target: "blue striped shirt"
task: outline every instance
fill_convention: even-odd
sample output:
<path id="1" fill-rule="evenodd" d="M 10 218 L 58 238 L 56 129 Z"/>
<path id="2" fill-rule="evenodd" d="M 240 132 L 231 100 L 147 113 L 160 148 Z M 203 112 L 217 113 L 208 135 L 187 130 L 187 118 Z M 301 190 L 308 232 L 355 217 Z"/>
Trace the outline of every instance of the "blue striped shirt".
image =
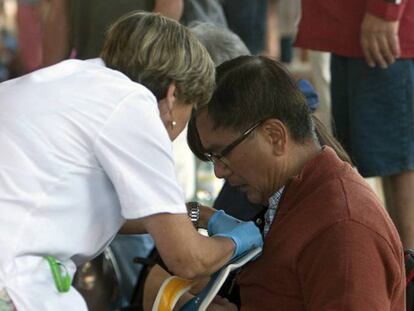
<path id="1" fill-rule="evenodd" d="M 279 203 L 283 193 L 284 187 L 284 186 L 280 188 L 269 198 L 269 205 L 264 217 L 265 218 L 264 233 L 263 231 L 264 236 L 266 236 L 274 219 L 278 206 Z"/>

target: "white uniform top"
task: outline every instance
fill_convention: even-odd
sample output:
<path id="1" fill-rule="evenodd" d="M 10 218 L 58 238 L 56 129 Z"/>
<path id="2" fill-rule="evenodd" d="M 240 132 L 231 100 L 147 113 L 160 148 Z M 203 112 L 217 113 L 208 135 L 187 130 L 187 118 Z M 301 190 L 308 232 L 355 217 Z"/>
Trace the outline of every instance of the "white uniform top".
<path id="1" fill-rule="evenodd" d="M 186 213 L 184 194 L 177 184 L 170 138 L 160 118 L 156 99 L 150 91 L 119 72 L 106 68 L 101 59 L 87 61 L 69 60 L 0 85 L 0 289 L 5 288 L 19 311 L 32 310 L 52 311 L 72 310 L 81 311 L 87 308 L 79 294 L 72 288 L 68 293 L 58 294 L 47 262 L 43 259 L 43 255 L 51 255 L 62 261 L 72 275 L 76 265 L 93 257 L 105 247 L 117 232 L 126 219 L 134 219 L 158 213 Z"/>

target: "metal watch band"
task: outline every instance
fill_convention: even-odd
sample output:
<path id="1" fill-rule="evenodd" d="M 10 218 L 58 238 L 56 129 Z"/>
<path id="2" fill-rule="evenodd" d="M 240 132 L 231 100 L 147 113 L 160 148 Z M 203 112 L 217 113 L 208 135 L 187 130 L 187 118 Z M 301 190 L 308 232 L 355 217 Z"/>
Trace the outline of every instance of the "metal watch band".
<path id="1" fill-rule="evenodd" d="M 189 202 L 187 203 L 188 211 L 188 215 L 195 228 L 198 229 L 199 222 L 200 216 L 200 212 L 199 203 L 195 201 L 191 202 Z"/>

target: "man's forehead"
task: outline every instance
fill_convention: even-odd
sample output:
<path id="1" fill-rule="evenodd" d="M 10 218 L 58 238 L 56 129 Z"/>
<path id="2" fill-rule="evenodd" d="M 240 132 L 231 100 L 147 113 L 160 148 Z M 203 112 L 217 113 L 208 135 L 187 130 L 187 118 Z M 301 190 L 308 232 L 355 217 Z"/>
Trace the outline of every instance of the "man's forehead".
<path id="1" fill-rule="evenodd" d="M 196 120 L 196 124 L 201 143 L 204 149 L 207 151 L 219 149 L 225 144 L 225 136 L 228 131 L 222 128 L 216 129 L 213 128 L 213 123 L 207 112 L 203 110 L 199 115 Z"/>
<path id="2" fill-rule="evenodd" d="M 196 125 L 198 129 L 205 130 L 209 132 L 215 131 L 213 129 L 213 123 L 211 119 L 208 114 L 206 109 L 202 110 L 197 116 L 196 121 Z"/>

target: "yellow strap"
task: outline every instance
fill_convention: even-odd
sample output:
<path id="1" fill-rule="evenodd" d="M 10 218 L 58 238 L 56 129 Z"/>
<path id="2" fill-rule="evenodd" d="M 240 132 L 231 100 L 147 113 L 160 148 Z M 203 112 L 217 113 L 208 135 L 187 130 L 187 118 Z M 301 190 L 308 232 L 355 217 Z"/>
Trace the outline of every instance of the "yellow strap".
<path id="1" fill-rule="evenodd" d="M 178 299 L 186 292 L 191 288 L 192 284 L 191 280 L 184 279 L 174 276 L 172 276 L 164 281 L 157 296 L 159 296 L 158 306 L 154 306 L 153 310 L 160 311 L 172 311 Z"/>

